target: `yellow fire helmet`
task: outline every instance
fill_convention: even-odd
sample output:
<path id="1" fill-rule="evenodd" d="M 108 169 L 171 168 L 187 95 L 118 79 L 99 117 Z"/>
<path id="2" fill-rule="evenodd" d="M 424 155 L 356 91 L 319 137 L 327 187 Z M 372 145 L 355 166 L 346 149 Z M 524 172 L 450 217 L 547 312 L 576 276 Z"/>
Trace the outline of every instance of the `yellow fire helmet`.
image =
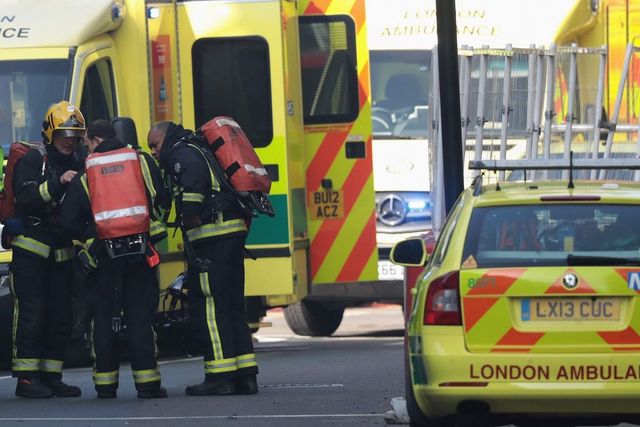
<path id="1" fill-rule="evenodd" d="M 53 142 L 53 135 L 60 135 L 68 137 L 75 137 L 82 138 L 85 131 L 85 120 L 83 115 L 78 108 L 68 102 L 63 100 L 50 106 L 46 114 L 43 122 L 41 135 L 45 144 L 49 144 Z"/>

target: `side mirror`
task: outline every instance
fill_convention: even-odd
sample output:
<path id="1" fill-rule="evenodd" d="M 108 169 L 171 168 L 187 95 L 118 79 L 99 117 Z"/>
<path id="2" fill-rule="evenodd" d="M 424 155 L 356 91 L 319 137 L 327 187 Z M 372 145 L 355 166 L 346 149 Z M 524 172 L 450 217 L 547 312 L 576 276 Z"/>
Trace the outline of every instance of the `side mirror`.
<path id="1" fill-rule="evenodd" d="M 136 127 L 134 122 L 131 118 L 127 117 L 114 117 L 111 121 L 116 131 L 116 135 L 118 139 L 126 145 L 130 145 L 133 149 L 138 150 L 140 147 L 138 142 L 137 135 Z"/>
<path id="2" fill-rule="evenodd" d="M 393 247 L 390 254 L 390 260 L 395 264 L 411 267 L 419 267 L 425 265 L 428 256 L 424 240 L 421 238 L 412 238 L 396 243 Z"/>

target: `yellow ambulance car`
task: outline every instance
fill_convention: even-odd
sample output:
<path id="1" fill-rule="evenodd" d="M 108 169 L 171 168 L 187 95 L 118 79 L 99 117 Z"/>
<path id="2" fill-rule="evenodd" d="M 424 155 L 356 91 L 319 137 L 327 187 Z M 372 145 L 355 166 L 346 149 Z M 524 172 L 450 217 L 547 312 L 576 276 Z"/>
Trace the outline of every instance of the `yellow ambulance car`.
<path id="1" fill-rule="evenodd" d="M 427 256 L 426 268 L 417 281 L 413 305 L 407 326 L 406 381 L 407 403 L 412 425 L 487 425 L 491 422 L 544 425 L 561 416 L 563 425 L 574 425 L 566 417 L 614 417 L 618 422 L 637 415 L 640 395 L 640 228 L 640 190 L 636 183 L 608 181 L 573 181 L 508 182 L 483 186 L 480 179 L 463 192 L 450 213 L 433 252 L 428 257 L 422 240 L 411 239 L 396 244 L 390 258 L 401 265 L 423 265 Z M 596 164 L 618 163 L 637 169 L 640 165 L 637 159 L 599 159 Z M 542 162 L 559 164 L 568 160 L 554 159 Z"/>

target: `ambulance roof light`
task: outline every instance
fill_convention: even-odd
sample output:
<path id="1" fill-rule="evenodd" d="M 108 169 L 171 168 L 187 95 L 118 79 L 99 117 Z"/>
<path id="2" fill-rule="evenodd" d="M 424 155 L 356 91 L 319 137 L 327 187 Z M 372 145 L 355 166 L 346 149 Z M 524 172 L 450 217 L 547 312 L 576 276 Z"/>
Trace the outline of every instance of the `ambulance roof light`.
<path id="1" fill-rule="evenodd" d="M 157 7 L 149 7 L 147 10 L 147 17 L 150 19 L 156 19 L 160 17 L 160 9 Z"/>

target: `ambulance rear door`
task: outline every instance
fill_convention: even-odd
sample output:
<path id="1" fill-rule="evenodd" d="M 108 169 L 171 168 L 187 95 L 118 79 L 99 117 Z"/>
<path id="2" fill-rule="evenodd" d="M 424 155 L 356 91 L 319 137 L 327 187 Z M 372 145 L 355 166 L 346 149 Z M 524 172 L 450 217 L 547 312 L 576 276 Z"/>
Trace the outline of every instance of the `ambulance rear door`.
<path id="1" fill-rule="evenodd" d="M 228 116 L 236 120 L 250 139 L 272 180 L 270 199 L 276 212 L 275 217 L 261 216 L 253 219 L 247 243 L 257 260 L 247 259 L 246 266 L 246 296 L 291 295 L 294 291 L 295 272 L 293 235 L 295 230 L 304 228 L 304 205 L 291 200 L 296 185 L 302 188 L 301 160 L 290 159 L 292 147 L 301 143 L 302 125 L 298 115 L 298 138 L 295 133 L 295 115 L 300 109 L 299 90 L 290 91 L 289 86 L 300 87 L 297 80 L 289 81 L 290 60 L 285 51 L 290 46 L 286 43 L 287 31 L 296 29 L 295 22 L 290 22 L 292 3 L 280 0 L 252 1 L 193 1 L 185 0 L 162 6 L 162 19 L 167 19 L 166 32 L 160 31 L 151 38 L 153 67 L 166 68 L 167 72 L 154 73 L 154 113 L 179 117 L 186 128 L 197 129 L 215 116 Z M 176 62 L 170 68 L 153 59 L 154 52 Z M 171 114 L 158 110 L 158 104 L 171 109 Z M 177 20 L 174 26 L 170 15 L 176 12 Z M 180 76 L 175 79 L 170 70 L 177 70 Z M 168 96 L 174 96 L 179 102 L 168 102 Z M 291 169 L 297 164 L 298 173 Z"/>
<path id="2" fill-rule="evenodd" d="M 364 2 L 359 0 L 332 1 L 304 0 L 298 3 L 300 14 L 300 50 L 305 131 L 306 202 L 310 247 L 309 276 L 312 284 L 333 283 L 350 283 L 377 280 L 376 224 L 372 165 L 369 66 L 366 44 Z"/>

